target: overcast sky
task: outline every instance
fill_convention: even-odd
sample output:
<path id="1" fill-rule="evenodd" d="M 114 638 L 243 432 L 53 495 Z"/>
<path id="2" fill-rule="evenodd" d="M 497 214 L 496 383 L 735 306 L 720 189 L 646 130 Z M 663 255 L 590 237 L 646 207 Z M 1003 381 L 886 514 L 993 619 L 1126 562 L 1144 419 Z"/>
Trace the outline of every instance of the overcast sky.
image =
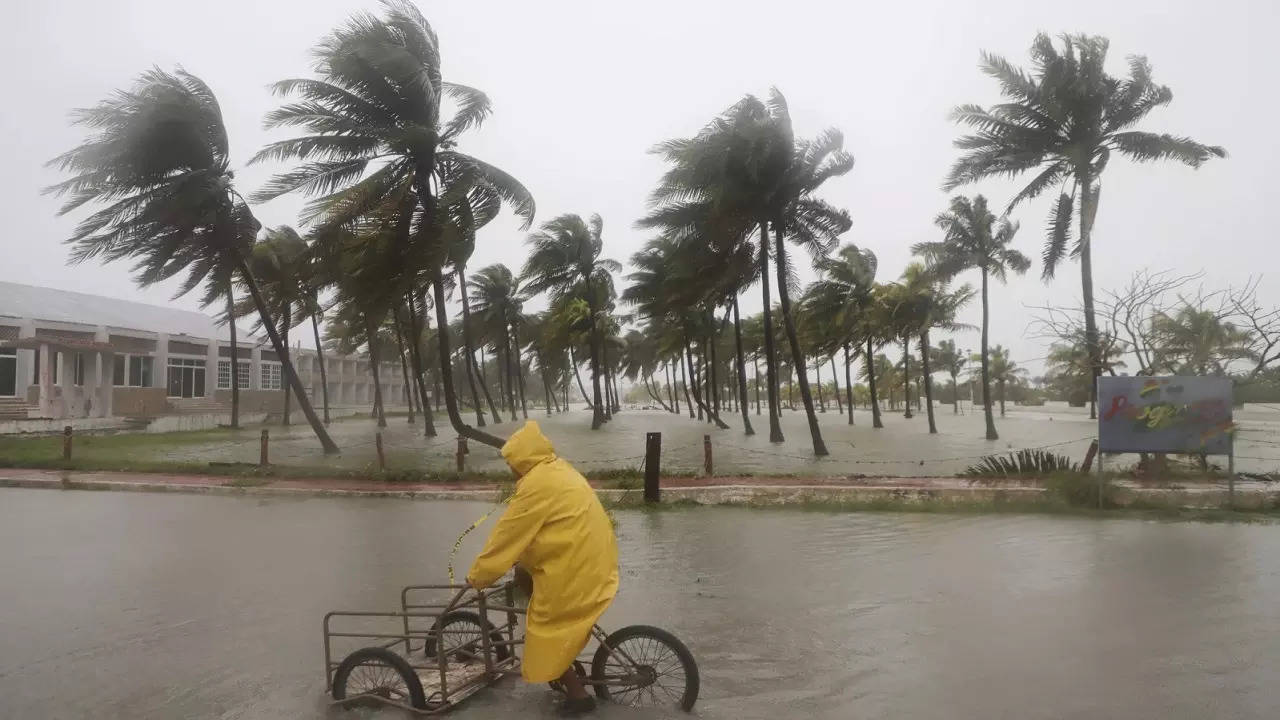
<path id="1" fill-rule="evenodd" d="M 1126 54 L 1147 54 L 1156 80 L 1174 89 L 1174 103 L 1151 114 L 1141 129 L 1172 132 L 1226 147 L 1231 156 L 1199 169 L 1113 160 L 1105 176 L 1094 241 L 1096 287 L 1116 287 L 1140 267 L 1204 270 L 1208 285 L 1238 284 L 1276 262 L 1274 210 L 1280 157 L 1273 87 L 1280 60 L 1274 39 L 1280 16 L 1275 0 L 1121 0 L 1030 3 L 1023 0 L 931 0 L 907 3 L 652 0 L 648 2 L 425 0 L 418 4 L 441 38 L 445 78 L 482 88 L 494 100 L 495 116 L 463 142 L 465 149 L 506 169 L 524 182 L 537 199 L 539 223 L 565 212 L 603 215 L 607 255 L 625 261 L 648 237 L 631 227 L 663 166 L 646 151 L 661 139 L 689 135 L 743 95 L 779 87 L 788 99 L 798 135 L 809 136 L 830 125 L 841 129 L 858 164 L 848 176 L 829 182 L 822 196 L 853 213 L 854 228 L 845 238 L 879 254 L 881 280 L 895 279 L 909 258 L 911 243 L 939 238 L 931 219 L 948 201 L 939 184 L 956 153 L 948 110 L 959 103 L 999 101 L 996 84 L 977 70 L 980 49 L 994 51 L 1023 66 L 1035 32 L 1086 32 L 1111 38 L 1111 72 L 1121 74 Z M 66 123 L 69 109 L 94 104 L 153 64 L 169 70 L 179 64 L 205 80 L 217 94 L 228 126 L 240 190 L 256 190 L 277 166 L 243 166 L 262 143 L 280 136 L 261 129 L 261 117 L 280 102 L 266 90 L 271 81 L 310 74 L 309 48 L 353 11 L 377 4 L 352 0 L 261 1 L 65 0 L 8 6 L 0 51 L 7 95 L 0 118 L 1 275 L 4 279 L 166 304 L 174 287 L 135 288 L 128 265 L 67 267 L 64 243 L 75 219 L 55 217 L 57 203 L 39 190 L 60 178 L 42 163 L 82 141 L 85 132 Z M 1026 335 L 1032 305 L 1078 303 L 1079 266 L 1068 264 L 1050 286 L 1040 282 L 1038 261 L 1029 275 L 993 289 L 992 342 L 1012 347 L 1014 358 L 1039 373 L 1045 344 Z M 471 268 L 502 260 L 517 270 L 524 258 L 523 233 L 507 217 L 482 231 Z M 1038 203 L 1015 211 L 1023 226 L 1014 246 L 1038 259 L 1048 208 Z M 266 225 L 294 223 L 303 198 L 286 197 L 254 209 Z M 995 182 L 972 188 L 1002 207 L 1016 186 Z M 958 337 L 960 347 L 977 348 L 976 332 Z M 1272 283 L 1262 283 L 1266 300 L 1280 301 Z M 758 289 L 743 310 L 759 311 Z M 197 308 L 194 294 L 172 304 Z M 976 302 L 963 319 L 978 322 Z"/>

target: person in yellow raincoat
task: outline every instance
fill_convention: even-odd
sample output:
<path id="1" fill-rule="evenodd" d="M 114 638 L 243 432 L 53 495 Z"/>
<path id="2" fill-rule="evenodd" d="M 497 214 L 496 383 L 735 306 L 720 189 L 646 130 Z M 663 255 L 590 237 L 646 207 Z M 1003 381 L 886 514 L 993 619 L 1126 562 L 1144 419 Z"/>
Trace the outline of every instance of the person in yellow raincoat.
<path id="1" fill-rule="evenodd" d="M 529 421 L 502 446 L 501 453 L 518 478 L 515 494 L 467 575 L 467 582 L 478 590 L 490 586 L 517 564 L 532 576 L 533 590 L 527 614 L 522 673 L 528 683 L 542 683 L 559 679 L 569 693 L 563 709 L 571 714 L 591 711 L 595 706 L 571 665 L 588 641 L 591 629 L 614 599 L 619 584 L 617 547 L 611 521 L 586 479 L 566 461 L 557 457 L 550 440 L 543 435 L 536 422 Z"/>

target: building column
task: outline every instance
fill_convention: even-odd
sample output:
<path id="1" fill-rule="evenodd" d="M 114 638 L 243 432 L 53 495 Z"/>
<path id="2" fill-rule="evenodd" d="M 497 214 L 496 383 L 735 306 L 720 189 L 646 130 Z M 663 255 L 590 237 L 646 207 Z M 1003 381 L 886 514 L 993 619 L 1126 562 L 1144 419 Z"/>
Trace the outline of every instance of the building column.
<path id="1" fill-rule="evenodd" d="M 39 413 L 42 418 L 55 418 L 53 402 L 54 400 L 53 393 L 52 362 L 50 347 L 47 343 L 41 343 L 39 351 L 38 383 L 39 387 Z"/>
<path id="2" fill-rule="evenodd" d="M 67 351 L 58 353 L 59 372 L 59 385 L 61 389 L 61 407 L 59 417 L 71 417 L 73 408 L 73 397 L 75 393 L 74 376 L 74 362 L 76 353 Z"/>
<path id="3" fill-rule="evenodd" d="M 112 410 L 113 383 L 111 369 L 114 355 L 108 351 L 95 351 L 93 355 L 93 368 L 94 380 L 93 391 L 89 396 L 91 404 L 91 415 L 95 417 L 110 417 Z M 105 326 L 98 326 L 95 330 L 95 342 L 104 343 L 109 343 L 109 334 Z"/>
<path id="4" fill-rule="evenodd" d="M 206 367 L 206 382 L 205 395 L 206 399 L 212 400 L 216 397 L 218 365 L 219 361 L 219 342 L 215 339 L 210 339 L 207 346 Z M 232 382 L 235 382 L 235 365 L 233 358 L 232 369 Z"/>
<path id="5" fill-rule="evenodd" d="M 16 354 L 16 381 L 15 394 L 26 403 L 29 396 L 30 386 L 39 384 L 37 371 L 34 366 L 35 360 L 35 350 L 19 349 Z M 35 337 L 35 330 L 34 321 L 29 318 L 20 318 L 18 339 Z M 36 382 L 32 382 L 34 377 Z"/>
<path id="6" fill-rule="evenodd" d="M 167 379 L 169 352 L 169 335 L 165 333 L 157 333 L 156 342 L 156 349 L 153 357 L 152 378 L 151 387 L 166 388 L 167 397 Z"/>
<path id="7" fill-rule="evenodd" d="M 261 390 L 261 374 L 262 348 L 258 345 L 254 345 L 251 350 L 250 355 L 250 382 L 249 386 L 250 390 Z"/>

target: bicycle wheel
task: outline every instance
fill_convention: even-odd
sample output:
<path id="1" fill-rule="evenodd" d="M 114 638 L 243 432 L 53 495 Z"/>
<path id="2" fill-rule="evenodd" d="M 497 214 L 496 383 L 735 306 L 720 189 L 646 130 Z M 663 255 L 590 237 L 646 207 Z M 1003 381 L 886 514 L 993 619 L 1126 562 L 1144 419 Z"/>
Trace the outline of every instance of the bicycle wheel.
<path id="1" fill-rule="evenodd" d="M 477 613 L 463 610 L 449 612 L 437 620 L 426 640 L 424 646 L 425 655 L 429 660 L 437 658 L 436 637 L 440 638 L 446 657 L 460 663 L 483 657 L 482 632 L 488 630 L 495 659 L 500 662 L 507 659 L 510 655 L 511 647 L 505 644 L 506 639 L 500 631 L 493 629 L 489 623 L 483 621 Z"/>
<path id="2" fill-rule="evenodd" d="M 669 632 L 655 627 L 635 625 L 623 628 L 609 635 L 593 656 L 591 680 L 600 699 L 634 707 L 665 707 L 676 706 L 686 711 L 691 711 L 698 697 L 700 680 L 697 665 L 691 653 L 684 644 Z"/>
<path id="3" fill-rule="evenodd" d="M 379 698 L 421 709 L 427 709 L 420 679 L 404 658 L 386 648 L 370 647 L 357 650 L 346 657 L 335 670 L 331 692 L 335 700 L 357 700 L 361 698 Z"/>

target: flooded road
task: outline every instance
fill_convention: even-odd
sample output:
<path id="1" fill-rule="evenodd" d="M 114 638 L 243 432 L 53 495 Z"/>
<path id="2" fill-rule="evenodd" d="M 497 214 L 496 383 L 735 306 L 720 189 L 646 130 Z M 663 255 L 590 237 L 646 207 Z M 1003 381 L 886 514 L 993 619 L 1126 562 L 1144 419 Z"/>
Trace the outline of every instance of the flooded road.
<path id="1" fill-rule="evenodd" d="M 711 508 L 657 513 L 619 512 L 622 592 L 602 623 L 611 629 L 639 621 L 666 627 L 688 643 L 701 665 L 703 690 L 695 716 L 707 718 L 1109 718 L 1177 720 L 1275 718 L 1280 709 L 1280 527 L 1265 525 L 1219 525 L 1025 516 L 850 514 Z M 361 499 L 290 499 L 8 489 L 0 492 L 0 718 L 179 718 L 400 718 L 396 713 L 330 711 L 324 695 L 321 617 L 330 608 L 395 609 L 401 585 L 443 578 L 448 546 L 488 505 Z M 453 718 L 552 717 L 554 699 L 547 690 L 508 680 L 454 713 Z M 604 719 L 660 716 L 609 708 L 597 715 Z M 484 531 L 465 542 L 460 557 L 464 566 L 479 547 Z"/>
<path id="2" fill-rule="evenodd" d="M 710 434 L 717 474 L 772 474 L 904 476 L 948 476 L 959 473 L 985 455 L 1029 448 L 1046 448 L 1080 462 L 1096 433 L 1097 423 L 1089 420 L 1087 408 L 1071 408 L 1061 402 L 1038 407 L 1009 407 L 1007 417 L 995 419 L 1001 440 L 986 441 L 983 414 L 966 407 L 957 415 L 949 405 L 935 408 L 939 433 L 931 436 L 923 412 L 908 420 L 899 411 L 883 412 L 884 429 L 873 429 L 870 411 L 858 409 L 853 427 L 834 409 L 818 416 L 830 456 L 815 459 L 804 413 L 785 411 L 780 416 L 787 443 L 774 445 L 768 441 L 768 417 L 750 415 L 757 434 L 746 437 L 741 428 L 741 416 L 725 414 L 730 429 L 718 430 L 704 422 L 659 411 L 626 410 L 598 431 L 590 431 L 590 414 L 585 409 L 551 416 L 531 411 L 530 418 L 539 421 L 559 452 L 584 470 L 641 467 L 647 432 L 663 432 L 662 468 L 667 471 L 700 471 L 703 466 L 703 437 Z M 331 424 L 330 431 L 343 453 L 324 457 L 308 425 L 271 426 L 270 460 L 276 464 L 351 469 L 374 468 L 376 423 L 368 419 L 349 419 Z M 383 433 L 388 467 L 432 469 L 451 472 L 455 466 L 456 435 L 442 416 L 436 416 L 437 438 L 423 438 L 421 425 L 408 425 L 405 417 L 392 417 Z M 1280 469 L 1280 406 L 1251 405 L 1234 415 L 1242 430 L 1237 438 L 1237 468 L 1247 472 L 1268 472 Z M 137 459 L 185 461 L 258 462 L 260 428 L 255 426 L 201 443 L 155 448 Z M 497 452 L 473 442 L 466 466 L 471 470 L 503 472 L 506 467 Z M 520 426 L 510 421 L 485 429 L 503 438 Z M 1137 456 L 1109 457 L 1107 467 L 1114 469 L 1137 461 Z"/>

